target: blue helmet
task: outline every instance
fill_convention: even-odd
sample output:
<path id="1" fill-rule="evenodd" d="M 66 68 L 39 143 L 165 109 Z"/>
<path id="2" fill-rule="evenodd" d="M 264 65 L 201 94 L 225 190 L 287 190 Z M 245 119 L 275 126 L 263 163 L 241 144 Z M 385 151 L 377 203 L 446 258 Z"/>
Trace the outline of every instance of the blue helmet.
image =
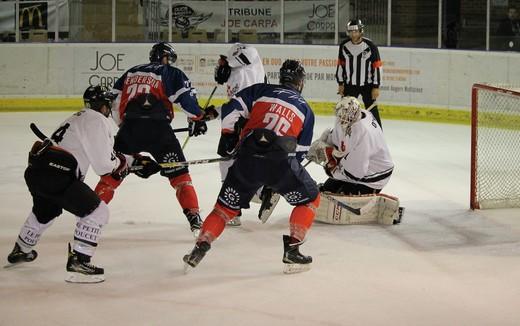
<path id="1" fill-rule="evenodd" d="M 301 82 L 305 80 L 306 73 L 304 68 L 300 62 L 296 60 L 288 59 L 282 65 L 280 69 L 280 84 L 283 85 L 288 86 L 301 92 L 301 89 L 299 89 Z"/>
<path id="2" fill-rule="evenodd" d="M 168 58 L 169 63 L 172 64 L 177 60 L 177 55 L 172 45 L 171 45 L 166 42 L 161 42 L 156 44 L 155 44 L 150 51 L 149 56 L 150 62 L 155 63 L 161 63 L 163 57 L 167 56 Z"/>

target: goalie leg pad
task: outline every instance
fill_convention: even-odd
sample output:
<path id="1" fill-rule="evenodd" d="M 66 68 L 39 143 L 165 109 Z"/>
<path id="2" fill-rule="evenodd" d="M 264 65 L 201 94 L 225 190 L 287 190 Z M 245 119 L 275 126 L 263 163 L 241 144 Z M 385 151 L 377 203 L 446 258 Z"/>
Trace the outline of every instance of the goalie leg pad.
<path id="1" fill-rule="evenodd" d="M 399 202 L 398 198 L 382 194 L 355 196 L 337 195 L 329 193 L 323 193 L 323 200 L 317 211 L 316 220 L 324 223 L 345 225 L 352 224 L 379 224 L 388 225 L 397 224 L 393 221 L 399 221 Z M 359 209 L 359 215 L 346 208 L 345 205 L 353 209 Z"/>

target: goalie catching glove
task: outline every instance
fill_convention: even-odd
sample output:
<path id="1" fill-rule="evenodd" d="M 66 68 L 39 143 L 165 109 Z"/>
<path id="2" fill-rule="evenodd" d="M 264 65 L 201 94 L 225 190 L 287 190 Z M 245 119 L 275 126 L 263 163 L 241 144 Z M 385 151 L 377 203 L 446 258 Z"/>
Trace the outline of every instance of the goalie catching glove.
<path id="1" fill-rule="evenodd" d="M 134 157 L 134 161 L 132 165 L 133 166 L 140 166 L 141 168 L 132 172 L 142 178 L 149 178 L 150 176 L 155 174 L 161 170 L 161 166 L 151 158 L 148 156 L 141 155 L 139 154 L 135 154 Z"/>

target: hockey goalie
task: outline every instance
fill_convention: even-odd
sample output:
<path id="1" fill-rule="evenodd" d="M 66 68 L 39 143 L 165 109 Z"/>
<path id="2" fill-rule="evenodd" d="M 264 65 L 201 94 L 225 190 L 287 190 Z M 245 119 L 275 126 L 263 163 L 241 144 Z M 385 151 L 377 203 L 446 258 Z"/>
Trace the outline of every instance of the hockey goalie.
<path id="1" fill-rule="evenodd" d="M 322 166 L 329 177 L 320 187 L 322 202 L 317 211 L 316 220 L 321 222 L 333 224 L 366 224 L 375 223 L 388 225 L 400 223 L 405 208 L 400 207 L 398 198 L 380 193 L 383 187 L 387 184 L 392 174 L 394 166 L 381 128 L 370 111 L 361 109 L 360 103 L 353 97 L 344 97 L 337 104 L 335 110 L 336 120 L 332 130 L 326 129 L 318 139 L 312 143 L 306 158 Z"/>

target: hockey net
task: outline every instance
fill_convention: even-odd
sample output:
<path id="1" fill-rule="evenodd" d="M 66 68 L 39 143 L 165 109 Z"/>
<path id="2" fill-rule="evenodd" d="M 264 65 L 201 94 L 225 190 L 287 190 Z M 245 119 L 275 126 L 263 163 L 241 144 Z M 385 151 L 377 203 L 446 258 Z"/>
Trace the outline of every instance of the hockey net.
<path id="1" fill-rule="evenodd" d="M 472 88 L 471 141 L 471 166 L 470 205 L 472 209 L 520 207 L 520 86 L 474 84 Z"/>

